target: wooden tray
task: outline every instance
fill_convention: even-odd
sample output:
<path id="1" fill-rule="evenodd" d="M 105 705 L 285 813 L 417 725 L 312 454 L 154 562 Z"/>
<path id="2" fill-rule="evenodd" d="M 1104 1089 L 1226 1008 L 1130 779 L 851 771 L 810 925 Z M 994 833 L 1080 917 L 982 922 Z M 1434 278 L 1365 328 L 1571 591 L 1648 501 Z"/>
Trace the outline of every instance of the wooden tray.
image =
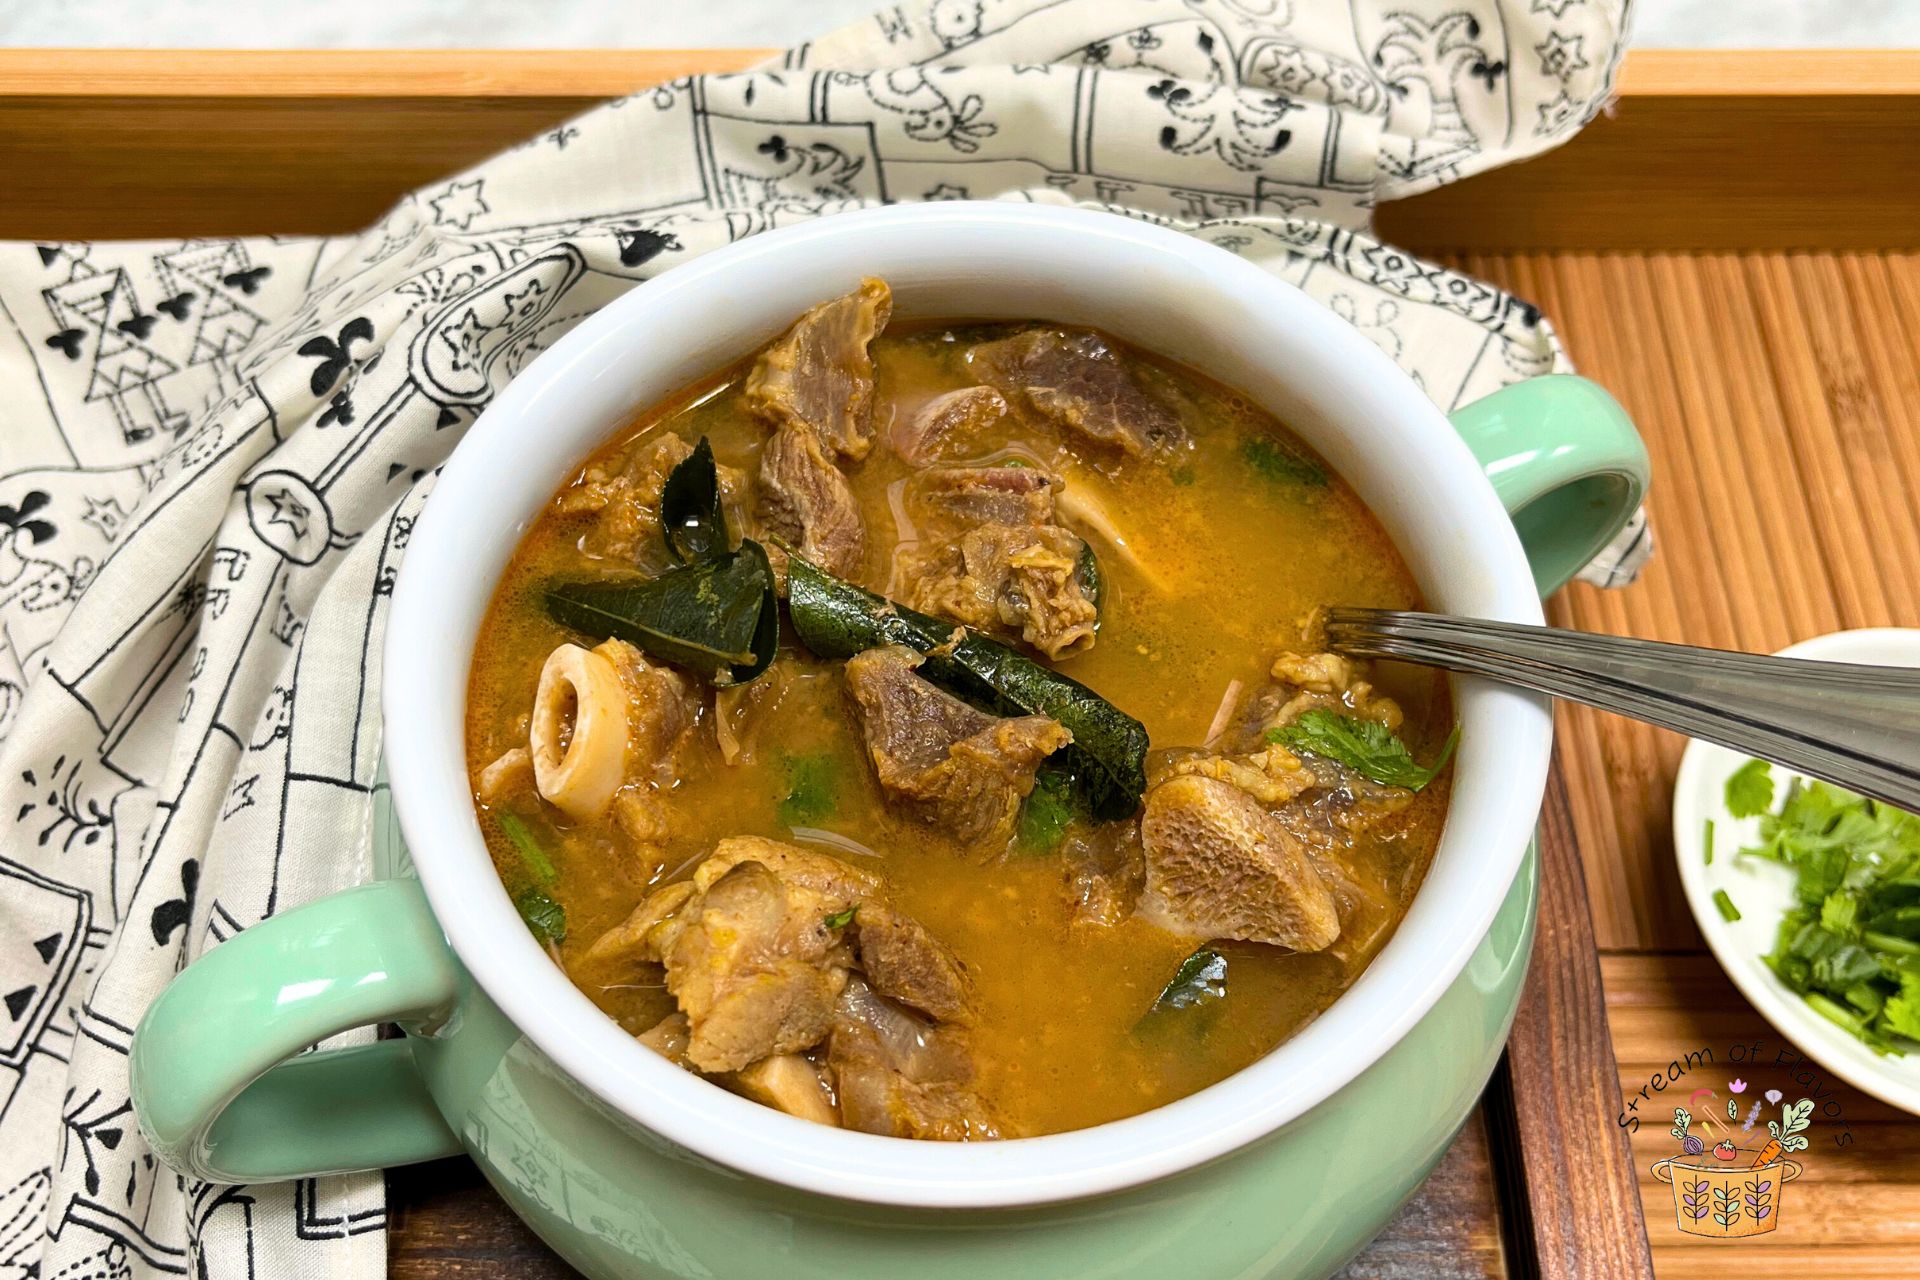
<path id="1" fill-rule="evenodd" d="M 1762 651 L 1836 628 L 1920 622 L 1920 52 L 1644 53 L 1628 59 L 1614 110 L 1557 153 L 1380 211 L 1385 236 L 1512 288 L 1545 308 L 1583 370 L 1614 389 L 1639 422 L 1654 456 L 1658 556 L 1638 586 L 1614 593 L 1575 586 L 1552 603 L 1557 622 L 1599 630 Z M 1772 1035 L 1703 953 L 1673 870 L 1666 818 L 1679 739 L 1575 708 L 1565 711 L 1545 825 L 1542 939 L 1503 1075 L 1434 1178 L 1349 1273 L 1355 1276 L 1639 1276 L 1712 1276 L 1907 1275 L 1920 1251 L 1920 1124 L 1837 1085 L 1853 1145 L 1815 1152 L 1781 1229 L 1754 1242 L 1699 1242 L 1676 1232 L 1667 1191 L 1646 1170 L 1671 1144 L 1661 1123 L 1642 1126 L 1629 1158 L 1615 1119 L 1623 1100 L 1686 1049 Z M 762 56 L 752 51 L 264 53 L 63 52 L 0 50 L 0 237 L 38 239 L 348 231 L 371 221 L 397 195 L 617 94 L 687 71 L 739 68 Z M 393 1174 L 393 1272 L 402 1277 L 567 1275 L 460 1161 Z"/>

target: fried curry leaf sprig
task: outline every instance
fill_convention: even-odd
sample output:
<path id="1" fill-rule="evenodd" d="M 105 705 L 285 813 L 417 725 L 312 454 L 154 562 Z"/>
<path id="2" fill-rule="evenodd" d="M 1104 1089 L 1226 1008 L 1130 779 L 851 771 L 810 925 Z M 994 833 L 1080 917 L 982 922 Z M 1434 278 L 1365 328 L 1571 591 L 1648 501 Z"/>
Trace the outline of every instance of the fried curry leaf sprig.
<path id="1" fill-rule="evenodd" d="M 719 686 L 744 683 L 762 674 L 774 659 L 778 638 L 778 609 L 773 572 L 764 547 L 750 538 L 733 548 L 723 512 L 717 469 L 709 441 L 703 436 L 693 452 L 670 472 L 661 490 L 660 525 L 668 550 L 680 564 L 655 578 L 627 575 L 549 583 L 544 593 L 547 612 L 556 622 L 591 636 L 619 638 L 662 660 L 693 670 Z"/>

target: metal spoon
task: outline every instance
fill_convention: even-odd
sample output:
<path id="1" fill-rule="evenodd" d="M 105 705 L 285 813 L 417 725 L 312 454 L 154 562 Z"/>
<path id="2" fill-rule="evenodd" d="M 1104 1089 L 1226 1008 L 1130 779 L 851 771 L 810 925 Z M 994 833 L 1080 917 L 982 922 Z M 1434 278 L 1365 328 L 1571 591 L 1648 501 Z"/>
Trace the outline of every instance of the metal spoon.
<path id="1" fill-rule="evenodd" d="M 1337 607 L 1327 613 L 1326 632 L 1331 648 L 1356 656 L 1390 658 L 1492 678 L 1632 718 L 1747 753 L 1907 810 L 1920 812 L 1920 668 L 1887 667 L 1774 657 L 1434 614 Z"/>

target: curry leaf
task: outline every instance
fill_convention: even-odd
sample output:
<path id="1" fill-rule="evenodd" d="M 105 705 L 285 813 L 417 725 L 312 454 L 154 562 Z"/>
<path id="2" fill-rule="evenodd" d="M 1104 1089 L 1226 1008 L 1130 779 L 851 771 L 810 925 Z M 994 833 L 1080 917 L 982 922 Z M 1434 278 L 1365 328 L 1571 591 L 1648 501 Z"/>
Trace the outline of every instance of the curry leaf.
<path id="1" fill-rule="evenodd" d="M 843 928 L 852 923 L 856 917 L 859 906 L 857 902 L 841 910 L 827 915 L 823 919 L 823 926 L 829 930 Z"/>
<path id="2" fill-rule="evenodd" d="M 661 530 L 668 549 L 677 561 L 688 565 L 722 555 L 729 550 L 729 540 L 722 505 L 722 493 L 709 438 L 702 436 L 692 453 L 673 468 L 662 486 L 660 501 Z"/>
<path id="3" fill-rule="evenodd" d="M 1402 740 L 1379 722 L 1317 709 L 1304 712 L 1295 720 L 1268 732 L 1268 739 L 1292 750 L 1309 752 L 1345 765 L 1381 784 L 1421 790 L 1444 768 L 1456 744 L 1458 731 L 1451 733 L 1431 766 L 1419 766 Z"/>
<path id="4" fill-rule="evenodd" d="M 1105 608 L 1105 580 L 1097 558 L 1090 544 L 1083 541 L 1076 563 L 1076 573 L 1084 596 L 1092 602 L 1097 612 Z M 1095 627 L 1100 625 L 1096 617 Z"/>
<path id="5" fill-rule="evenodd" d="M 1055 720 L 1070 732 L 1074 740 L 1055 757 L 1072 774 L 1089 813 L 1105 821 L 1131 816 L 1145 791 L 1145 757 L 1149 740 L 1144 726 L 1086 686 L 1021 655 L 1008 646 L 972 630 L 914 611 L 825 572 L 796 555 L 789 562 L 789 615 L 803 644 L 821 657 L 844 658 L 881 645 L 901 644 L 927 656 L 919 672 L 938 686 L 1002 714 L 1040 714 Z"/>
<path id="6" fill-rule="evenodd" d="M 1228 964 L 1226 956 L 1211 945 L 1203 945 L 1187 956 L 1147 1011 L 1143 1013 L 1133 1027 L 1134 1037 L 1147 1041 L 1159 1039 L 1177 1028 L 1195 1038 L 1207 1035 L 1223 1011 L 1222 1003 L 1227 995 Z"/>
<path id="7" fill-rule="evenodd" d="M 656 578 L 614 578 L 552 583 L 545 592 L 547 611 L 556 622 L 592 636 L 620 638 L 659 659 L 695 670 L 719 685 L 743 683 L 761 674 L 772 661 L 777 643 L 777 606 L 772 572 L 763 547 L 748 539 L 736 551 L 669 571 Z"/>
<path id="8" fill-rule="evenodd" d="M 567 922 L 564 908 L 542 889 L 528 888 L 515 897 L 515 906 L 530 929 L 543 943 L 556 944 L 564 940 L 567 934 Z"/>
<path id="9" fill-rule="evenodd" d="M 1225 998 L 1227 991 L 1228 967 L 1226 957 L 1212 946 L 1204 946 L 1196 950 L 1185 959 L 1150 1007 L 1149 1014 L 1189 1008 Z"/>

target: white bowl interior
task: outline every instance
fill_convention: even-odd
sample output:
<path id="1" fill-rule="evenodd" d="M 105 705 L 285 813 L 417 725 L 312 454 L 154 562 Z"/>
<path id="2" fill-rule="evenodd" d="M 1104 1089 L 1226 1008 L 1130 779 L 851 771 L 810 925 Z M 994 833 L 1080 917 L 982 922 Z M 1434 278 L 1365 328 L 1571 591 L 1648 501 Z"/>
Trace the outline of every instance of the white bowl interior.
<path id="1" fill-rule="evenodd" d="M 1759 843 L 1761 818 L 1734 819 L 1725 804 L 1725 781 L 1749 759 L 1747 755 L 1696 739 L 1685 750 L 1676 779 L 1673 808 L 1675 856 L 1690 910 L 1721 967 L 1768 1022 L 1798 1047 L 1856 1087 L 1893 1106 L 1920 1116 L 1920 1054 L 1882 1056 L 1819 1014 L 1769 969 L 1761 958 L 1772 950 L 1781 918 L 1795 901 L 1795 871 L 1760 859 L 1738 857 L 1738 849 Z M 1920 629 L 1873 628 L 1837 632 L 1803 641 L 1781 651 L 1781 657 L 1920 668 Z M 1723 920 L 1712 898 L 1715 890 L 1724 890 L 1741 914 L 1738 921 Z M 1776 802 L 1795 774 L 1776 766 L 1773 770 Z M 1708 820 L 1714 822 L 1714 861 L 1706 862 L 1705 831 Z"/>
<path id="2" fill-rule="evenodd" d="M 1318 1019 L 1258 1063 L 1203 1092 L 1138 1117 L 1074 1133 L 984 1145 L 916 1143 L 822 1129 L 732 1096 L 658 1059 L 596 1010 L 546 958 L 520 922 L 489 861 L 471 805 L 462 751 L 466 665 L 493 584 L 533 515 L 583 457 L 640 409 L 755 348 L 807 307 L 873 273 L 890 281 L 900 317 L 1040 318 L 1095 325 L 1197 368 L 1266 405 L 1325 456 L 1382 519 L 1435 610 L 1536 623 L 1540 609 L 1517 539 L 1471 454 L 1417 387 L 1369 342 L 1288 284 L 1192 237 L 1104 214 L 1016 205 L 910 205 L 841 216 L 750 239 L 675 269 L 605 308 L 535 361 L 492 404 L 450 461 L 413 536 L 393 607 L 386 653 L 385 708 L 394 797 L 417 868 L 449 939 L 479 983 L 541 1050 L 602 1099 L 662 1135 L 732 1167 L 804 1188 L 874 1202 L 952 1207 L 1036 1203 L 1098 1193 L 1163 1176 L 1232 1150 L 1301 1114 L 1357 1075 L 1411 1027 L 1457 976 L 1511 884 L 1537 819 L 1551 740 L 1544 700 L 1467 678 L 1453 684 L 1462 727 L 1450 817 L 1428 878 L 1395 936 L 1353 987 Z"/>

